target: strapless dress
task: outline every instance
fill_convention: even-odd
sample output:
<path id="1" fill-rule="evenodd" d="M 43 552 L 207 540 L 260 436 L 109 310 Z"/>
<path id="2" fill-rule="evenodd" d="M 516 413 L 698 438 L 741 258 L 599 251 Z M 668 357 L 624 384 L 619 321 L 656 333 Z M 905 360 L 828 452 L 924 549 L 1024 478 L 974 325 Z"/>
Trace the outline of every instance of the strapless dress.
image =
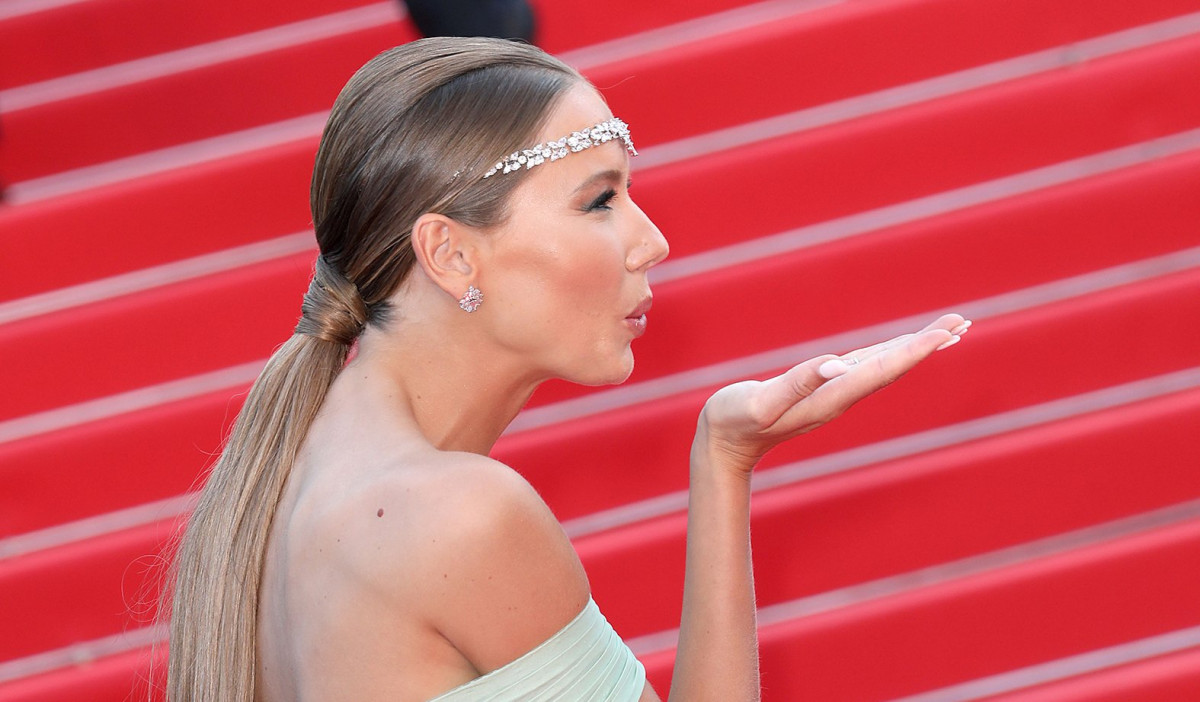
<path id="1" fill-rule="evenodd" d="M 595 602 L 590 598 L 583 611 L 562 629 L 530 651 L 510 663 L 434 698 L 431 702 L 540 702 L 554 700 L 574 702 L 637 702 L 645 686 L 645 669 L 603 616 Z"/>

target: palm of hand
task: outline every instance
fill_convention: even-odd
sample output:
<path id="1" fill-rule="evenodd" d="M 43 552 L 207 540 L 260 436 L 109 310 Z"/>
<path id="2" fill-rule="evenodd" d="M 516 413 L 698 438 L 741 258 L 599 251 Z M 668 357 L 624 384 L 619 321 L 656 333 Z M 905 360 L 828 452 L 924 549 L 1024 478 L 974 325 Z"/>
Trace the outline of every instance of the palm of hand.
<path id="1" fill-rule="evenodd" d="M 779 376 L 763 381 L 743 381 L 724 387 L 709 398 L 701 414 L 697 438 L 706 437 L 711 448 L 730 456 L 748 472 L 767 451 L 785 440 L 813 430 L 838 417 L 858 401 L 895 381 L 935 351 L 953 344 L 971 325 L 959 315 L 949 313 L 918 332 L 901 336 L 842 356 L 824 355 L 800 363 Z"/>

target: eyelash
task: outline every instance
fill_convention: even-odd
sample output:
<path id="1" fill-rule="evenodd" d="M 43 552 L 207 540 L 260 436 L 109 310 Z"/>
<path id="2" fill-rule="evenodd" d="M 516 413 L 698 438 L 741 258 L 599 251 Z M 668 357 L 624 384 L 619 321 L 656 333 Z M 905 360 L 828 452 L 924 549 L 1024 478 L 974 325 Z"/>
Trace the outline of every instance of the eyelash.
<path id="1" fill-rule="evenodd" d="M 585 207 L 586 211 L 591 212 L 599 210 L 611 210 L 609 204 L 616 196 L 616 191 L 610 187 L 602 193 L 594 200 Z"/>

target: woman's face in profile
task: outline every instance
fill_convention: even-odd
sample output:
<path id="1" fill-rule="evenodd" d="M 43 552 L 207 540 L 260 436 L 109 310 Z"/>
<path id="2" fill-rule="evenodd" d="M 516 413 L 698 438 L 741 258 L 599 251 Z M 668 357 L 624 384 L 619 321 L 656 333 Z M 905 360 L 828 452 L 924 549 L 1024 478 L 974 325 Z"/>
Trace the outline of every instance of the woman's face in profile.
<path id="1" fill-rule="evenodd" d="M 624 381 L 633 369 L 632 341 L 646 329 L 644 313 L 650 298 L 647 270 L 667 256 L 668 245 L 661 233 L 629 197 L 629 155 L 621 140 L 616 139 L 532 168 L 510 202 L 510 218 L 486 238 L 487 263 L 481 268 L 480 287 L 484 291 L 496 337 L 502 345 L 537 364 L 536 373 L 590 385 L 616 383 Z M 613 116 L 604 102 L 589 85 L 579 84 L 562 97 L 535 143 L 547 142 L 597 124 Z"/>

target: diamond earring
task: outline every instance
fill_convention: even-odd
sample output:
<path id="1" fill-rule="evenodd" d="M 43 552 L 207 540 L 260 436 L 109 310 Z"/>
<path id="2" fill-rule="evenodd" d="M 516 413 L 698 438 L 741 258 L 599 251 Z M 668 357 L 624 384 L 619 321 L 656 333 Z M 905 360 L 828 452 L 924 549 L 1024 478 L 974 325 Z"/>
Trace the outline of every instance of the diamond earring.
<path id="1" fill-rule="evenodd" d="M 483 300 L 483 293 L 471 284 L 468 289 L 458 301 L 460 308 L 469 313 L 473 312 L 479 307 Z"/>

